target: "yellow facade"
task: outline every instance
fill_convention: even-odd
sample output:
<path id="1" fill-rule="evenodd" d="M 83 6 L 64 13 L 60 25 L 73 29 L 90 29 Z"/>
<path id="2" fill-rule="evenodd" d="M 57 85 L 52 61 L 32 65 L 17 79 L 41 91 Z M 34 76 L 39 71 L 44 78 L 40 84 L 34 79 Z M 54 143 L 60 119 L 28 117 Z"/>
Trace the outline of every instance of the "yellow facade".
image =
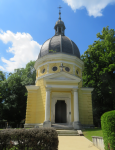
<path id="1" fill-rule="evenodd" d="M 88 125 L 93 125 L 93 119 L 92 104 L 92 100 L 91 91 L 93 90 L 82 89 L 82 79 L 83 64 L 80 63 L 80 61 L 75 61 L 75 59 L 70 59 L 69 61 L 65 59 L 60 59 L 58 58 L 54 59 L 54 58 L 49 60 L 45 59 L 37 64 L 37 61 L 35 66 L 36 70 L 36 83 L 35 87 L 38 87 L 38 89 L 36 88 L 30 88 L 29 86 L 27 87 L 28 93 L 27 101 L 26 116 L 25 124 L 40 124 L 44 122 L 45 118 L 45 114 L 46 98 L 46 84 L 49 85 L 72 86 L 78 86 L 78 96 L 79 116 L 79 120 L 81 124 Z M 70 70 L 68 73 L 64 68 L 63 72 L 64 70 L 65 75 L 68 74 L 74 77 L 78 77 L 81 81 L 78 83 L 71 82 L 73 83 L 66 82 L 63 80 L 59 82 L 57 81 L 58 82 L 45 81 L 45 77 L 49 75 L 54 75 L 58 73 L 60 73 L 60 69 L 61 61 L 63 62 L 63 66 L 66 66 L 70 68 Z M 70 93 L 71 95 L 71 122 L 74 122 L 74 96 L 72 91 L 66 90 L 65 91 L 60 89 L 52 88 L 50 94 L 50 122 L 51 120 L 51 110 L 52 98 L 52 94 L 53 92 Z M 52 68 L 52 67 L 56 66 L 57 67 L 57 71 L 53 71 Z M 44 68 L 46 72 L 42 73 L 42 72 Z M 76 70 L 78 70 L 78 74 L 77 75 Z M 66 63 L 64 62 L 65 60 L 66 62 Z"/>

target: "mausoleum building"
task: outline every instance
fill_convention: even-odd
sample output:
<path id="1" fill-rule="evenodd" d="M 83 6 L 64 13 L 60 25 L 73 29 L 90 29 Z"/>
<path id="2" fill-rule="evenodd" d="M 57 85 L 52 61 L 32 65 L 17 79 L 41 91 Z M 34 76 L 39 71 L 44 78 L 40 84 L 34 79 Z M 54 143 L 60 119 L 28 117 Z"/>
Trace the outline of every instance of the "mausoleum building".
<path id="1" fill-rule="evenodd" d="M 59 12 L 59 19 L 56 23 L 54 28 L 55 30 L 55 35 L 44 43 L 41 48 L 38 58 L 35 63 L 36 74 L 36 78 L 35 85 L 30 85 L 26 86 L 28 93 L 27 101 L 26 116 L 25 123 L 24 127 L 33 127 L 36 125 L 42 125 L 45 127 L 50 127 L 54 124 L 58 123 L 65 123 L 72 126 L 74 130 L 75 129 L 80 129 L 82 126 L 93 125 L 92 99 L 92 94 L 93 88 L 87 88 L 82 87 L 82 72 L 84 69 L 84 62 L 80 58 L 80 52 L 76 44 L 70 39 L 65 35 L 65 26 L 63 21 L 62 21 Z"/>

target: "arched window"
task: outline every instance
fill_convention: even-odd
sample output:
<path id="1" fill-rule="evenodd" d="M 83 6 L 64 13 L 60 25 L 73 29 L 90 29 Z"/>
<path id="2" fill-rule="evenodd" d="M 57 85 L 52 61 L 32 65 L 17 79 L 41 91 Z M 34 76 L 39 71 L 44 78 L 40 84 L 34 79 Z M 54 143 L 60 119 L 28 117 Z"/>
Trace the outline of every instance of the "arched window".
<path id="1" fill-rule="evenodd" d="M 59 28 L 59 33 L 61 33 L 61 28 Z"/>

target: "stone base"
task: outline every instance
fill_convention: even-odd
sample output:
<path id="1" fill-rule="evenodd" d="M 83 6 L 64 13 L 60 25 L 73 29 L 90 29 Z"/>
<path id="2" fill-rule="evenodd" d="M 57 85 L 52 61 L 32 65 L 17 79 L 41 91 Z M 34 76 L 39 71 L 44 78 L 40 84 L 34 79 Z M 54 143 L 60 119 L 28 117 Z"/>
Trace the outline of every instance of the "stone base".
<path id="1" fill-rule="evenodd" d="M 37 123 L 35 124 L 29 123 L 25 123 L 24 126 L 24 128 L 34 128 L 36 126 L 42 127 L 44 125 L 42 124 Z"/>
<path id="2" fill-rule="evenodd" d="M 80 122 L 78 121 L 74 122 L 73 123 L 73 128 L 76 130 L 81 130 L 82 128 L 82 126 Z"/>
<path id="3" fill-rule="evenodd" d="M 43 127 L 51 127 L 51 122 L 49 121 L 44 121 L 43 123 Z"/>

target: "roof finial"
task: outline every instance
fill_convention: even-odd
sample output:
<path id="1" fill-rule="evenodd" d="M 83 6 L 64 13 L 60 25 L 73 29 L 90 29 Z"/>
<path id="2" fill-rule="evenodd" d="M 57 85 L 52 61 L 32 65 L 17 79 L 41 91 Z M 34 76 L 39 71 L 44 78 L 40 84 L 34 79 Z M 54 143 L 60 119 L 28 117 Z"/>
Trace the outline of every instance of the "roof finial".
<path id="1" fill-rule="evenodd" d="M 60 9 L 63 7 L 59 6 L 58 9 L 59 7 L 59 20 L 61 20 L 61 14 Z"/>

